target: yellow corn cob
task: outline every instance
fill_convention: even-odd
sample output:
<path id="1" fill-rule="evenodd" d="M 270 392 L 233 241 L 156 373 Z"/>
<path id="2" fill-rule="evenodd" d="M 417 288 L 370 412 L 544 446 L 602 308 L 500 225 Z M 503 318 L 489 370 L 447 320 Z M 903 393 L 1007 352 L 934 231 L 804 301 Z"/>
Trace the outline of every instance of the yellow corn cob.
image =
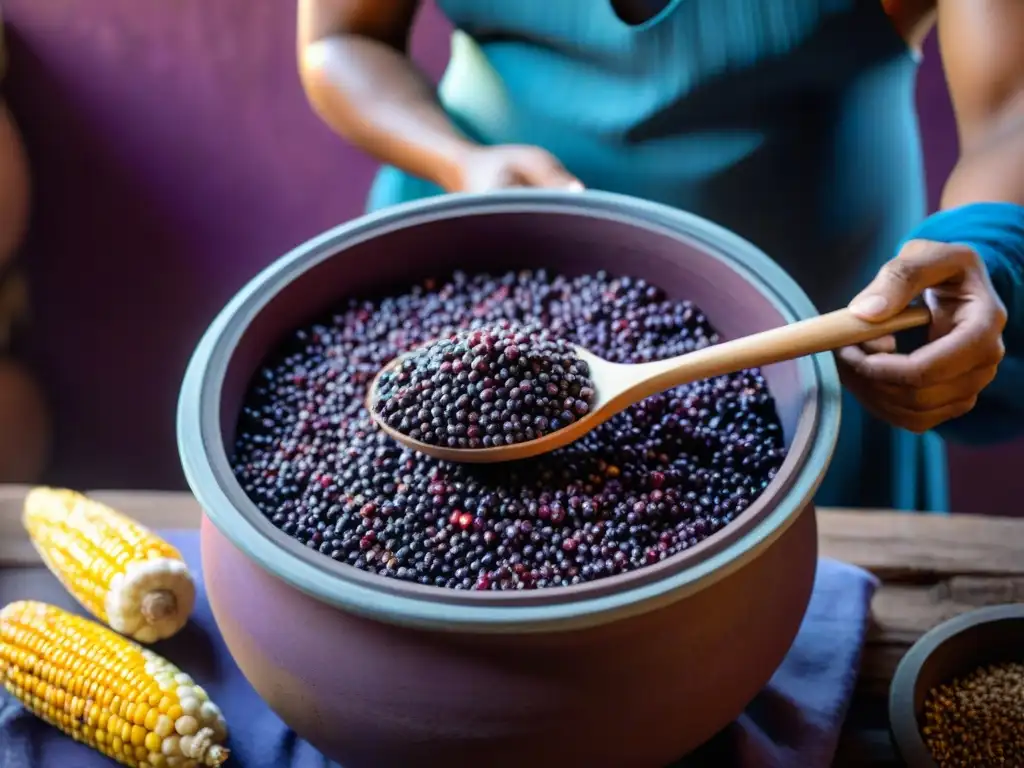
<path id="1" fill-rule="evenodd" d="M 23 600 L 0 609 L 0 677 L 6 690 L 37 716 L 68 735 L 131 768 L 191 768 L 222 766 L 230 752 L 222 745 L 227 736 L 226 723 L 219 709 L 192 679 L 162 657 L 96 623 L 44 603 Z"/>
<path id="2" fill-rule="evenodd" d="M 172 636 L 185 625 L 195 603 L 195 585 L 186 565 L 176 549 L 136 522 L 108 507 L 73 491 L 40 487 L 30 491 L 24 503 L 23 523 L 35 548 L 44 562 L 73 596 L 91 613 L 117 631 L 143 643 L 149 643 Z"/>

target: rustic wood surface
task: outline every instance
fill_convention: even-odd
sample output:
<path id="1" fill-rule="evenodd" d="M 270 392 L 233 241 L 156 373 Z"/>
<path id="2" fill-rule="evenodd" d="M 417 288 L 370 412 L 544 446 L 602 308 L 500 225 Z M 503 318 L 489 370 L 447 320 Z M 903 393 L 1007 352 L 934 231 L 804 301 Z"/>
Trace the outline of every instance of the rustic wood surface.
<path id="1" fill-rule="evenodd" d="M 873 624 L 864 652 L 857 690 L 838 751 L 837 768 L 899 766 L 887 735 L 887 688 L 898 663 L 911 644 L 932 627 L 960 613 L 988 605 L 1024 601 L 1024 520 L 961 515 L 923 515 L 891 512 L 825 510 L 819 514 L 819 535 L 822 554 L 856 564 L 876 574 L 883 581 L 872 603 Z"/>
<path id="2" fill-rule="evenodd" d="M 873 625 L 865 648 L 857 690 L 838 751 L 837 768 L 898 766 L 886 730 L 886 690 L 898 662 L 911 644 L 931 627 L 959 613 L 986 605 L 1024 601 L 1024 519 L 992 518 L 960 515 L 940 516 L 868 510 L 822 510 L 818 515 L 821 554 L 860 566 L 876 574 L 882 582 L 872 604 Z M 186 493 L 163 492 L 97 491 L 91 494 L 154 528 L 195 528 L 201 513 L 194 499 Z M 38 558 L 26 539 L 20 523 L 21 504 L 26 488 L 0 485 L 0 567 L 38 567 Z"/>

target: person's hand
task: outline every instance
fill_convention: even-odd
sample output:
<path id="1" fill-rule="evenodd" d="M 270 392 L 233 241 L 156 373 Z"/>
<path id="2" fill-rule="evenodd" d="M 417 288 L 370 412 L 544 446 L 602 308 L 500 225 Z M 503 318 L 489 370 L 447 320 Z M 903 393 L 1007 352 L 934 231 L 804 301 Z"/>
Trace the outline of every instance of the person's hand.
<path id="1" fill-rule="evenodd" d="M 485 192 L 514 187 L 531 187 L 582 191 L 584 187 L 581 182 L 568 172 L 556 158 L 542 148 L 526 145 L 501 145 L 492 147 L 479 147 L 468 153 L 460 163 L 460 177 L 459 192 Z"/>
<path id="2" fill-rule="evenodd" d="M 972 410 L 981 391 L 992 381 L 1005 352 L 1001 335 L 1007 320 L 1007 311 L 994 289 L 979 254 L 967 247 L 920 240 L 908 242 L 897 257 L 885 265 L 873 281 L 849 305 L 850 310 L 865 320 L 879 321 L 897 314 L 921 294 L 932 313 L 928 343 L 909 354 L 898 354 L 893 336 L 858 347 L 846 347 L 837 353 L 844 384 L 871 413 L 901 428 L 920 433 Z"/>

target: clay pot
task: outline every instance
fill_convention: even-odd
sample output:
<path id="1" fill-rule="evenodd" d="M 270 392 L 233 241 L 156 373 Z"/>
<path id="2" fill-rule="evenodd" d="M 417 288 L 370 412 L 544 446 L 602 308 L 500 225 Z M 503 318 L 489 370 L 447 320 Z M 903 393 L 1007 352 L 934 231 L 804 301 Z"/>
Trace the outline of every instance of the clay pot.
<path id="1" fill-rule="evenodd" d="M 456 592 L 385 579 L 334 562 L 279 532 L 252 504 L 232 476 L 227 455 L 246 384 L 267 352 L 287 333 L 347 295 L 378 292 L 460 268 L 470 271 L 539 267 L 570 274 L 603 270 L 640 276 L 700 305 L 727 339 L 813 315 L 816 310 L 795 283 L 762 252 L 716 225 L 673 209 L 610 194 L 518 191 L 480 196 L 451 196 L 404 205 L 348 223 L 297 248 L 264 270 L 227 305 L 199 344 L 184 380 L 178 415 L 179 450 L 190 485 L 207 513 L 202 528 L 203 568 L 214 615 L 234 658 L 256 689 L 288 725 L 345 768 L 557 766 L 660 768 L 687 753 L 737 717 L 773 673 L 795 637 L 811 593 L 817 553 L 812 496 L 825 471 L 839 430 L 839 383 L 830 355 L 773 366 L 765 372 L 779 408 L 790 453 L 779 476 L 745 514 L 703 544 L 649 568 L 585 585 L 525 593 Z"/>

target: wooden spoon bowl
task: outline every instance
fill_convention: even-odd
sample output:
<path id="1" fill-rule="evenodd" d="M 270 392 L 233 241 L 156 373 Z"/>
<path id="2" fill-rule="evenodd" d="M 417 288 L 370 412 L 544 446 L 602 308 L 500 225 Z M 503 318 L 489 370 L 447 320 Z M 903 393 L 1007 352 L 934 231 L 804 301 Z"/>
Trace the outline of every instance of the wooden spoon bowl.
<path id="1" fill-rule="evenodd" d="M 931 314 L 925 307 L 911 307 L 885 322 L 868 322 L 843 309 L 659 361 L 640 364 L 621 364 L 608 361 L 581 347 L 575 347 L 576 354 L 589 365 L 596 396 L 589 412 L 579 419 L 538 439 L 505 446 L 478 448 L 450 448 L 418 441 L 387 425 L 373 406 L 381 376 L 421 349 L 423 345 L 394 359 L 374 377 L 367 396 L 367 406 L 373 418 L 384 432 L 407 447 L 440 460 L 464 463 L 492 463 L 522 460 L 554 451 L 576 441 L 621 411 L 655 394 L 692 382 L 858 344 L 929 323 Z"/>

